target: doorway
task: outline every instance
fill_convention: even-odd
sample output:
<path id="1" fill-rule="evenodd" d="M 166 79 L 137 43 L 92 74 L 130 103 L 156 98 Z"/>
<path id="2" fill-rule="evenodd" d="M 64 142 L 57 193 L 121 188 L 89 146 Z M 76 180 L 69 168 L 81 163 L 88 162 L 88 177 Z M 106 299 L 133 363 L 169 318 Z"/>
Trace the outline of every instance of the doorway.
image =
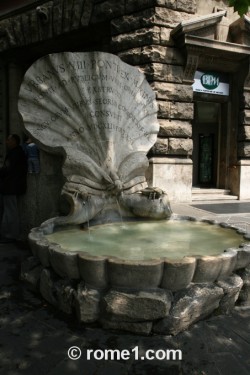
<path id="1" fill-rule="evenodd" d="M 225 106 L 225 103 L 202 101 L 195 101 L 195 111 L 193 129 L 193 186 L 204 188 L 226 188 L 227 153 L 227 126 Z"/>

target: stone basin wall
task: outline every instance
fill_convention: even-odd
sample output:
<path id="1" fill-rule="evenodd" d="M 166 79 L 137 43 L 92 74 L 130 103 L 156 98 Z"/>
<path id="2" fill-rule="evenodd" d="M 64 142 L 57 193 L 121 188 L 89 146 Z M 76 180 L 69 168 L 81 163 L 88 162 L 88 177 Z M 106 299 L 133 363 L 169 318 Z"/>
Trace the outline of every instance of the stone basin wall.
<path id="1" fill-rule="evenodd" d="M 188 257 L 175 261 L 164 258 L 146 261 L 129 261 L 111 257 L 94 257 L 88 254 L 80 254 L 62 251 L 59 245 L 47 245 L 46 241 L 34 239 L 37 235 L 34 230 L 30 237 L 31 247 L 34 255 L 28 259 L 22 264 L 21 277 L 34 290 L 40 292 L 45 300 L 66 314 L 71 314 L 83 323 L 98 323 L 105 329 L 120 330 L 147 335 L 151 333 L 160 334 L 176 334 L 188 328 L 191 324 L 212 314 L 227 314 L 233 309 L 236 303 L 245 306 L 250 306 L 250 245 L 246 243 L 237 248 L 227 250 L 218 256 Z M 230 226 L 226 223 L 221 226 Z"/>

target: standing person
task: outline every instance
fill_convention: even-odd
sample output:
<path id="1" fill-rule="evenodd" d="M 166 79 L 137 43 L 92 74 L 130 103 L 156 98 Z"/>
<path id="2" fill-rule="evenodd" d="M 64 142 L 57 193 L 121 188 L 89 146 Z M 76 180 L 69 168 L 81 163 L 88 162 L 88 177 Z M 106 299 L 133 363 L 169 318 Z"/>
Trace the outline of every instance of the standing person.
<path id="1" fill-rule="evenodd" d="M 20 144 L 20 138 L 16 133 L 8 136 L 6 141 L 7 149 L 7 153 L 3 165 L 0 169 L 0 243 L 14 242 L 18 238 L 20 233 L 17 200 L 17 196 L 25 193 L 27 185 L 27 160 L 24 152 Z"/>
<path id="2" fill-rule="evenodd" d="M 33 142 L 31 138 L 29 138 L 24 142 L 23 147 L 23 149 L 27 157 L 28 165 L 28 173 L 33 173 L 37 174 L 41 171 L 40 170 L 39 149 L 38 149 L 37 145 Z"/>

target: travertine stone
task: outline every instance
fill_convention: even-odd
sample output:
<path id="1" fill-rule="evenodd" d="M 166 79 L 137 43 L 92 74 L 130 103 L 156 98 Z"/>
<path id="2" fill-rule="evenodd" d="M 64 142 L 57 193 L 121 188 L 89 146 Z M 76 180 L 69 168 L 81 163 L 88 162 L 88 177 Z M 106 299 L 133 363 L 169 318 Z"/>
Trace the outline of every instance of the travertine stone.
<path id="1" fill-rule="evenodd" d="M 191 139 L 175 138 L 169 138 L 169 149 L 168 154 L 171 155 L 192 155 L 193 146 L 193 142 Z"/>
<path id="2" fill-rule="evenodd" d="M 221 270 L 222 262 L 222 261 L 221 257 L 215 256 L 204 256 L 200 257 L 197 257 L 197 263 L 196 268 L 192 282 L 196 283 L 200 283 L 211 282 L 216 281 L 218 277 Z"/>
<path id="3" fill-rule="evenodd" d="M 246 91 L 244 91 L 243 96 L 243 108 L 250 109 L 250 92 Z"/>
<path id="4" fill-rule="evenodd" d="M 125 13 L 125 2 L 126 1 L 122 0 L 118 2 L 115 0 L 109 0 L 98 3 L 95 3 L 93 11 L 93 15 L 91 19 L 91 23 L 95 23 L 103 21 L 106 21 L 122 15 Z"/>
<path id="5" fill-rule="evenodd" d="M 34 10 L 32 11 L 23 13 L 21 16 L 22 18 L 22 27 L 25 40 L 25 44 L 29 44 L 33 42 L 34 41 L 38 41 L 37 24 L 37 16 Z M 31 30 L 33 31 L 33 35 L 32 36 Z"/>
<path id="6" fill-rule="evenodd" d="M 175 9 L 189 13 L 195 13 L 196 9 L 196 1 L 190 0 L 126 0 L 126 12 L 130 13 L 131 12 L 140 10 L 152 6 L 160 6 L 175 10 Z"/>
<path id="7" fill-rule="evenodd" d="M 138 288 L 153 288 L 158 287 L 161 281 L 163 269 L 163 262 L 160 260 L 156 260 L 140 262 L 135 262 L 123 261 L 120 259 L 109 259 L 107 266 L 107 271 L 109 279 L 109 284 L 113 287 L 121 287 L 134 288 L 135 286 Z"/>
<path id="8" fill-rule="evenodd" d="M 153 329 L 154 332 L 162 334 L 171 334 L 175 335 L 180 332 L 188 328 L 190 325 L 198 320 L 202 319 L 211 314 L 214 310 L 218 308 L 220 300 L 223 296 L 223 289 L 214 285 L 204 284 L 194 285 L 188 288 L 178 292 L 176 292 L 170 313 L 170 315 L 154 324 Z"/>
<path id="9" fill-rule="evenodd" d="M 150 218 L 158 220 L 169 218 L 172 212 L 170 206 L 168 195 L 160 189 L 156 189 L 156 191 L 153 187 L 151 191 L 148 195 L 144 193 L 122 195 L 119 199 L 119 203 L 123 206 L 127 207 L 135 216 L 141 217 L 146 219 L 150 217 Z M 150 195 L 159 194 L 158 198 L 154 199 L 150 198 Z"/>
<path id="10" fill-rule="evenodd" d="M 244 249 L 244 247 L 239 249 L 237 249 L 237 259 L 235 267 L 235 271 L 236 270 L 244 268 L 248 266 L 250 262 L 250 248 L 246 246 Z"/>
<path id="11" fill-rule="evenodd" d="M 160 126 L 159 136 L 164 137 L 185 138 L 190 138 L 192 135 L 192 127 L 191 123 L 187 121 L 171 120 L 165 120 L 161 119 L 159 120 Z"/>
<path id="12" fill-rule="evenodd" d="M 239 129 L 238 139 L 242 141 L 246 140 L 250 141 L 250 126 L 248 125 L 244 125 L 246 126 L 240 126 Z"/>
<path id="13" fill-rule="evenodd" d="M 53 37 L 53 20 L 52 16 L 53 8 L 53 1 L 49 1 L 41 7 L 37 7 L 36 10 L 37 18 L 37 22 L 39 38 L 41 40 L 45 40 Z M 67 29 L 64 31 L 68 31 Z M 66 22 L 66 17 L 65 20 Z"/>
<path id="14" fill-rule="evenodd" d="M 47 40 L 63 33 L 68 32 L 77 28 L 83 27 L 88 25 L 92 11 L 93 3 L 91 0 L 87 0 L 83 2 L 80 0 L 75 0 L 74 4 L 66 0 L 45 1 L 41 6 L 34 5 L 34 8 L 19 15 L 15 15 L 5 20 L 0 21 L 0 30 L 6 30 L 0 39 L 0 50 L 5 50 L 12 47 L 23 46 L 40 41 Z"/>
<path id="15" fill-rule="evenodd" d="M 176 9 L 176 0 L 126 0 L 126 12 L 129 13 L 136 12 L 136 11 L 145 9 L 150 7 L 159 6 L 164 6 L 171 9 Z"/>
<path id="16" fill-rule="evenodd" d="M 236 249 L 228 249 L 227 251 L 217 257 L 223 258 L 222 259 L 221 269 L 217 279 L 219 280 L 223 279 L 231 275 L 235 267 L 237 260 L 237 251 L 234 250 Z"/>
<path id="17" fill-rule="evenodd" d="M 63 8 L 61 5 L 61 0 L 56 0 L 54 1 L 53 12 L 53 25 L 54 35 L 59 35 L 62 33 L 63 21 Z"/>
<path id="18" fill-rule="evenodd" d="M 170 110 L 171 108 L 170 118 L 177 118 L 185 120 L 193 120 L 194 114 L 194 104 L 192 103 L 173 102 L 171 105 Z"/>
<path id="19" fill-rule="evenodd" d="M 92 256 L 88 254 L 83 254 L 79 253 L 78 258 L 79 270 L 81 278 L 83 279 L 88 286 L 96 288 L 103 288 L 107 287 L 108 283 L 107 266 L 107 259 L 104 257 L 96 256 Z"/>
<path id="20" fill-rule="evenodd" d="M 114 19 L 111 22 L 111 31 L 113 35 L 126 33 L 132 31 L 143 28 L 146 28 L 154 26 L 151 21 L 151 18 L 154 14 L 154 10 L 155 9 L 152 8 L 141 11 L 134 13 L 136 14 L 127 15 Z"/>
<path id="21" fill-rule="evenodd" d="M 135 48 L 118 53 L 118 56 L 124 61 L 129 64 L 133 65 L 137 65 L 146 64 L 151 62 L 162 63 L 167 63 L 175 65 L 183 65 L 183 58 L 179 50 L 175 48 L 156 45 L 152 45 L 143 47 Z"/>
<path id="22" fill-rule="evenodd" d="M 75 291 L 70 280 L 58 280 L 56 283 L 55 281 L 53 293 L 55 295 L 57 303 L 57 308 L 67 314 L 72 314 L 73 310 L 73 306 L 74 296 Z"/>
<path id="23" fill-rule="evenodd" d="M 106 316 L 108 316 L 110 320 L 115 321 L 139 322 L 153 320 L 165 317 L 169 312 L 171 304 L 172 296 L 170 292 L 162 289 L 155 289 L 157 290 L 143 291 L 144 290 L 132 292 L 128 291 L 126 292 L 111 290 L 103 297 L 102 306 Z"/>
<path id="24" fill-rule="evenodd" d="M 240 292 L 239 298 L 238 302 L 239 300 L 240 305 L 245 306 L 250 306 L 250 267 L 247 268 L 243 270 L 238 270 L 237 273 L 241 278 L 243 281 L 243 286 Z"/>
<path id="25" fill-rule="evenodd" d="M 30 247 L 33 255 L 39 259 L 42 264 L 46 267 L 50 266 L 49 259 L 49 250 L 48 252 L 49 243 L 48 241 L 41 232 L 38 228 L 33 228 L 28 237 Z"/>
<path id="26" fill-rule="evenodd" d="M 100 302 L 101 295 L 99 291 L 98 290 L 89 288 L 85 286 L 84 282 L 80 282 L 78 285 L 77 290 L 74 294 L 75 296 L 75 302 L 74 302 L 77 315 L 79 321 L 87 323 L 93 322 L 97 320 L 99 316 L 100 312 L 99 304 Z"/>
<path id="27" fill-rule="evenodd" d="M 232 169 L 231 171 L 231 175 L 235 178 L 235 187 L 239 188 L 239 200 L 245 200 L 250 199 L 250 191 L 249 187 L 250 175 L 250 161 L 248 157 L 247 161 L 244 157 L 244 159 L 239 161 L 237 167 Z M 239 179 L 239 183 L 237 186 L 236 183 L 238 177 L 241 179 Z"/>
<path id="28" fill-rule="evenodd" d="M 0 50 L 3 51 L 7 49 L 15 46 L 16 44 L 15 38 L 13 34 L 12 24 L 10 19 L 5 19 L 0 22 L 0 31 L 3 35 L 0 39 Z"/>
<path id="29" fill-rule="evenodd" d="M 246 109 L 241 112 L 240 113 L 240 122 L 243 124 L 250 125 L 250 110 Z"/>
<path id="30" fill-rule="evenodd" d="M 135 47 L 144 46 L 148 44 L 161 44 L 161 28 L 157 26 L 154 27 L 149 29 L 148 28 L 144 28 L 123 34 L 120 34 L 112 37 L 112 46 L 113 50 L 120 50 L 129 49 Z"/>
<path id="31" fill-rule="evenodd" d="M 19 15 L 12 18 L 12 22 L 15 38 L 17 47 L 25 44 L 25 41 L 22 29 L 22 19 Z"/>
<path id="32" fill-rule="evenodd" d="M 183 21 L 188 20 L 193 17 L 192 15 L 182 12 L 178 12 L 174 10 L 165 8 L 163 7 L 156 7 L 155 10 L 155 14 L 153 18 L 152 16 L 152 22 L 155 24 L 167 27 L 173 27 L 173 28 Z"/>
<path id="33" fill-rule="evenodd" d="M 160 30 L 160 37 L 161 45 L 170 45 L 174 46 L 175 44 L 172 38 L 171 37 L 170 32 L 171 34 L 172 29 L 168 27 L 162 27 L 161 25 Z"/>
<path id="34" fill-rule="evenodd" d="M 192 14 L 196 13 L 197 9 L 196 2 L 197 4 L 196 0 L 176 0 L 176 9 L 182 11 L 189 13 L 193 13 Z"/>
<path id="35" fill-rule="evenodd" d="M 122 192 L 129 194 L 143 190 L 147 185 L 145 177 L 145 172 L 148 166 L 147 153 L 155 142 L 159 128 L 157 117 L 157 105 L 154 93 L 143 74 L 137 69 L 122 62 L 117 56 L 102 52 L 74 53 L 66 52 L 46 56 L 36 61 L 26 72 L 19 94 L 19 108 L 27 130 L 41 147 L 46 148 L 52 152 L 66 154 L 65 160 L 62 168 L 66 181 L 63 187 L 63 194 L 71 204 L 70 215 L 50 219 L 43 223 L 43 227 L 47 234 L 52 233 L 55 227 L 70 224 L 82 224 L 98 215 L 107 204 L 107 197 L 114 202 L 116 196 Z"/>
<path id="36" fill-rule="evenodd" d="M 191 201 L 192 173 L 192 159 L 181 156 L 176 157 L 159 155 L 151 158 L 147 176 L 148 180 L 152 186 L 161 186 L 163 190 L 167 190 L 170 201 L 175 201 L 184 202 Z"/>
<path id="37" fill-rule="evenodd" d="M 176 291 L 188 287 L 192 280 L 194 274 L 196 263 L 196 259 L 191 257 L 186 257 L 179 261 L 165 260 L 164 265 L 163 277 L 162 280 L 161 287 L 172 291 Z"/>
<path id="38" fill-rule="evenodd" d="M 62 53 L 49 55 L 35 62 L 26 73 L 19 95 L 19 107 L 28 131 L 43 144 L 50 148 L 63 147 L 68 150 L 71 146 L 75 150 L 83 147 L 79 142 L 85 143 L 86 157 L 94 158 L 98 150 L 93 151 L 90 147 L 96 145 L 97 137 L 109 138 L 116 135 L 116 140 L 119 144 L 120 158 L 124 157 L 125 149 L 122 153 L 121 144 L 126 143 L 126 149 L 128 144 L 132 143 L 135 148 L 135 141 L 139 136 L 141 145 L 137 142 L 140 150 L 146 150 L 146 144 L 152 145 L 156 138 L 154 134 L 158 129 L 156 110 L 155 95 L 146 81 L 144 76 L 136 69 L 122 62 L 117 56 L 99 52 L 88 53 Z M 38 125 L 30 122 L 34 117 L 35 113 L 46 120 Z M 130 129 L 129 133 L 120 131 L 119 127 L 114 126 L 126 122 L 126 129 Z M 58 70 L 55 74 L 49 70 L 51 66 Z M 55 131 L 60 125 L 60 135 Z M 118 158 L 118 154 L 112 155 L 113 159 Z M 81 100 L 79 100 L 79 89 L 81 93 Z M 104 123 L 108 121 L 108 126 L 104 127 Z M 87 130 L 91 125 L 91 133 Z M 71 69 L 67 69 L 70 63 Z M 49 107 L 50 113 L 46 113 Z"/>
<path id="39" fill-rule="evenodd" d="M 162 46 L 173 46 L 174 44 L 170 37 L 171 28 L 160 27 L 158 26 L 154 26 L 151 28 L 143 28 L 122 34 L 119 34 L 112 37 L 112 49 L 115 51 L 123 50 L 147 45 L 156 45 L 158 44 Z"/>
<path id="40" fill-rule="evenodd" d="M 151 63 L 144 66 L 145 65 L 140 66 L 140 70 L 143 71 L 149 81 L 158 81 L 163 82 L 161 81 L 167 82 L 182 83 L 183 75 L 183 68 L 182 66 L 166 64 L 155 63 Z"/>
<path id="41" fill-rule="evenodd" d="M 176 101 L 180 102 L 182 101 L 191 103 L 193 100 L 193 90 L 191 85 L 176 84 L 163 82 L 152 82 L 151 86 L 153 90 L 154 90 L 156 94 L 156 98 L 159 100 Z"/>
<path id="42" fill-rule="evenodd" d="M 168 154 L 169 148 L 169 142 L 167 138 L 158 138 L 156 142 L 153 147 L 152 146 L 151 153 L 154 155 L 164 155 Z"/>
<path id="43" fill-rule="evenodd" d="M 223 289 L 224 293 L 224 295 L 221 300 L 219 306 L 218 311 L 223 314 L 227 314 L 231 312 L 235 305 L 235 302 L 238 300 L 239 294 L 243 285 L 243 281 L 240 276 L 235 275 L 233 275 L 223 280 L 216 283 L 219 287 Z"/>
<path id="44" fill-rule="evenodd" d="M 246 158 L 250 157 L 250 142 L 239 142 L 238 145 L 238 156 L 241 157 L 248 157 Z"/>
<path id="45" fill-rule="evenodd" d="M 84 27 L 88 26 L 93 12 L 94 2 L 91 0 L 85 0 L 84 2 L 81 0 L 74 0 L 74 6 L 72 7 L 71 16 L 71 29 L 75 29 L 81 26 Z"/>
<path id="46" fill-rule="evenodd" d="M 30 232 L 28 236 L 29 245 L 33 255 L 37 258 L 39 259 L 37 254 L 38 246 L 39 248 L 38 242 L 40 241 L 44 241 L 44 237 L 43 234 L 38 232 L 37 228 L 33 228 Z M 47 241 L 46 242 L 47 244 Z"/>
<path id="47" fill-rule="evenodd" d="M 80 278 L 77 253 L 70 251 L 64 250 L 58 245 L 54 244 L 49 246 L 49 261 L 52 267 L 57 274 L 64 278 L 74 279 L 78 279 Z"/>
<path id="48" fill-rule="evenodd" d="M 42 241 L 37 241 L 37 250 L 36 254 L 39 259 L 41 263 L 44 267 L 48 267 L 50 265 L 49 256 L 48 242 L 46 241 L 44 241 L 40 240 Z"/>
<path id="49" fill-rule="evenodd" d="M 162 118 L 180 119 L 187 120 L 192 120 L 194 115 L 193 108 L 193 103 L 173 102 L 162 101 L 158 101 L 158 103 L 159 111 L 158 109 L 159 117 Z"/>
<path id="50" fill-rule="evenodd" d="M 131 15 L 126 15 L 122 17 L 118 18 L 112 20 L 111 25 L 112 26 L 111 30 L 113 34 L 119 34 L 146 27 L 154 26 L 154 25 L 173 28 L 183 21 L 191 18 L 191 15 L 183 12 L 180 12 L 165 8 L 161 7 L 156 7 L 141 11 Z"/>

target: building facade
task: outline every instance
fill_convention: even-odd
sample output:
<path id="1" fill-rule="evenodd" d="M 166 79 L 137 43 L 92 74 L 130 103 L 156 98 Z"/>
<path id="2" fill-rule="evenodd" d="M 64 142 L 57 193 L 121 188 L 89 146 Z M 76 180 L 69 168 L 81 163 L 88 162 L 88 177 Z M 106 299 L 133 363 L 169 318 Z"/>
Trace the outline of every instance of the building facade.
<path id="1" fill-rule="evenodd" d="M 250 178 L 250 78 L 249 67 L 250 45 L 250 18 L 233 13 L 226 0 L 137 0 L 55 0 L 51 1 L 35 0 L 12 1 L 10 6 L 7 0 L 1 2 L 0 9 L 0 158 L 5 152 L 4 140 L 7 134 L 13 132 L 25 135 L 17 106 L 19 88 L 26 70 L 37 59 L 47 54 L 65 51 L 102 51 L 116 54 L 124 61 L 142 70 L 156 94 L 160 127 L 158 139 L 148 156 L 150 163 L 147 176 L 150 185 L 160 187 L 168 193 L 171 201 L 191 201 L 194 188 L 214 188 L 226 190 L 241 200 L 250 198 L 249 182 Z M 48 218 L 55 216 L 67 207 L 60 207 L 60 192 L 64 181 L 61 171 L 62 158 L 41 150 L 41 171 L 39 175 L 29 175 L 28 193 L 20 202 L 24 232 Z"/>

